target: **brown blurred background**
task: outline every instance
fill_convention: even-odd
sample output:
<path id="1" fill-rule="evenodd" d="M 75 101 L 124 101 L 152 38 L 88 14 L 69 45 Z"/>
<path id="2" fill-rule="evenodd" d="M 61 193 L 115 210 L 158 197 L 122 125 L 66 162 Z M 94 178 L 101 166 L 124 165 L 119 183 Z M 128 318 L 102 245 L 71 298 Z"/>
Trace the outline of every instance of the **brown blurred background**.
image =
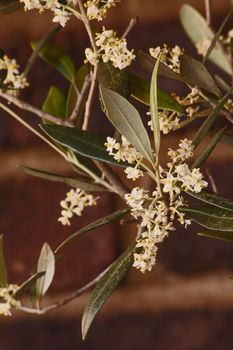
<path id="1" fill-rule="evenodd" d="M 31 316 L 16 312 L 12 318 L 0 318 L 0 350 L 42 350 L 74 350 L 110 349 L 117 350 L 150 350 L 154 349 L 165 350 L 209 350 L 232 349 L 233 337 L 233 250 L 230 244 L 197 237 L 198 228 L 193 224 L 191 230 L 185 231 L 179 227 L 175 233 L 160 246 L 158 257 L 158 263 L 152 272 L 142 276 L 137 270 L 131 272 L 105 306 L 94 324 L 86 341 L 81 342 L 80 323 L 83 308 L 89 297 L 88 293 L 62 309 L 43 317 Z M 119 207 L 120 203 L 116 197 L 107 195 L 102 197 L 96 210 L 87 209 L 82 218 L 74 220 L 72 228 L 62 228 L 57 221 L 60 212 L 59 203 L 64 197 L 67 190 L 66 186 L 29 177 L 21 172 L 18 167 L 21 164 L 61 173 L 70 173 L 68 166 L 52 151 L 8 116 L 1 112 L 0 131 L 0 157 L 1 161 L 0 182 L 0 228 L 5 237 L 5 250 L 9 272 L 10 282 L 21 283 L 29 274 L 35 264 L 44 240 L 54 248 L 70 233 L 89 222 Z M 136 227 L 129 225 L 124 228 L 119 225 L 111 225 L 87 234 L 65 250 L 64 255 L 57 265 L 56 277 L 45 303 L 54 301 L 86 283 L 113 261 L 134 237 Z M 129 46 L 146 50 L 166 42 L 171 46 L 178 44 L 184 47 L 190 54 L 194 52 L 179 23 L 179 8 L 186 1 L 152 0 L 125 0 L 112 12 L 105 27 L 113 26 L 123 33 L 130 17 L 139 16 L 139 22 L 128 38 Z M 52 27 L 51 18 L 48 14 L 39 15 L 35 12 L 20 12 L 6 16 L 1 16 L 0 25 L 0 47 L 24 65 L 30 54 L 30 40 L 37 40 Z M 25 92 L 23 97 L 39 107 L 42 103 L 51 84 L 56 84 L 65 90 L 68 84 L 45 63 L 39 59 L 29 77 L 33 85 Z M 227 146 L 218 146 L 208 162 L 208 168 L 216 180 L 217 187 L 220 193 L 232 198 L 232 154 Z M 83 49 L 89 44 L 83 28 L 75 21 L 71 21 L 55 40 L 73 57 L 78 67 L 83 61 Z M 216 29 L 230 7 L 229 0 L 214 1 L 214 24 Z M 175 136 L 166 137 L 165 147 L 176 145 L 179 138 L 188 136 L 185 130 Z M 108 123 L 102 119 L 98 119 L 95 127 L 105 134 L 109 128 Z M 188 1 L 204 13 L 204 1 L 200 0 Z M 21 114 L 36 126 L 39 120 L 27 114 Z M 164 86 L 169 92 L 176 87 L 167 82 Z M 140 71 L 135 64 L 133 69 Z"/>

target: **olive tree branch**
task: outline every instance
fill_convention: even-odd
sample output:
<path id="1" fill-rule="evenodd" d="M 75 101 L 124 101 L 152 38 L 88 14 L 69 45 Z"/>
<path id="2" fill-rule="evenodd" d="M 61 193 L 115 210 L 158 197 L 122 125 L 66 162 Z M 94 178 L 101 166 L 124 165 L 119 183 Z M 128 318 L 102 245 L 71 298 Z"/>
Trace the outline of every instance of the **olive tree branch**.
<path id="1" fill-rule="evenodd" d="M 22 311 L 27 313 L 41 315 L 46 314 L 52 311 L 69 303 L 80 296 L 92 287 L 99 282 L 99 281 L 104 275 L 107 272 L 108 268 L 103 271 L 96 277 L 88 283 L 82 287 L 78 289 L 65 298 L 45 307 L 40 309 L 28 307 L 26 306 L 20 306 L 16 307 L 17 310 Z"/>
<path id="2" fill-rule="evenodd" d="M 82 128 L 83 130 L 87 130 L 88 128 L 90 117 L 92 109 L 94 96 L 97 82 L 98 67 L 98 63 L 96 63 L 92 74 L 92 80 L 88 96 L 86 103 L 85 108 L 84 120 Z"/>
<path id="3" fill-rule="evenodd" d="M 42 109 L 37 108 L 26 102 L 18 98 L 4 92 L 0 91 L 0 97 L 1 97 L 21 109 L 32 113 L 36 115 L 43 120 L 47 120 L 52 122 L 58 125 L 69 126 L 71 127 L 72 125 L 69 120 L 64 120 L 60 118 L 54 116 L 48 113 L 41 110 Z"/>
<path id="4" fill-rule="evenodd" d="M 76 104 L 72 113 L 69 119 L 70 123 L 74 125 L 79 115 L 82 105 L 83 101 L 90 86 L 91 82 L 91 79 L 89 74 L 88 76 L 86 76 L 84 83 L 80 92 L 77 98 Z"/>

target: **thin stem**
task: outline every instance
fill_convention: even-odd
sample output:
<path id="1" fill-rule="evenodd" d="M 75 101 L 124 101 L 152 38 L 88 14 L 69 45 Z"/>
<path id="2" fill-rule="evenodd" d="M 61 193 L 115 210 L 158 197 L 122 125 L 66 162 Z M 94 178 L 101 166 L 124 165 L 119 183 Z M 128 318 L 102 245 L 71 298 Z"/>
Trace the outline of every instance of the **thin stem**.
<path id="1" fill-rule="evenodd" d="M 121 38 L 121 39 L 125 39 L 131 31 L 135 25 L 136 25 L 138 21 L 138 17 L 135 17 L 131 19 L 126 29 Z"/>
<path id="2" fill-rule="evenodd" d="M 52 30 L 44 36 L 42 38 L 39 42 L 35 49 L 32 53 L 29 59 L 28 60 L 23 73 L 26 77 L 33 66 L 37 58 L 40 51 L 61 28 L 61 26 L 59 25 L 55 27 Z"/>
<path id="3" fill-rule="evenodd" d="M 92 47 L 95 52 L 97 51 L 97 49 L 95 41 L 90 24 L 90 23 L 87 17 L 86 12 L 84 8 L 82 0 L 77 0 L 77 1 L 80 11 L 82 18 L 82 20 L 87 31 Z"/>
<path id="4" fill-rule="evenodd" d="M 109 181 L 112 186 L 112 189 L 115 193 L 119 194 L 124 200 L 124 195 L 129 192 L 129 190 L 128 188 L 122 181 L 112 170 L 110 167 L 98 161 L 94 161 L 94 162 L 108 181 Z"/>
<path id="5" fill-rule="evenodd" d="M 64 120 L 60 118 L 58 118 L 35 107 L 30 104 L 11 95 L 0 91 L 0 97 L 1 97 L 6 100 L 10 103 L 12 103 L 16 106 L 21 109 L 32 113 L 36 115 L 43 120 L 47 120 L 52 122 L 58 125 L 68 126 L 72 126 L 70 122 L 71 121 Z"/>
<path id="6" fill-rule="evenodd" d="M 211 26 L 211 21 L 212 5 L 212 0 L 205 0 L 205 7 L 206 19 L 208 26 Z"/>
<path id="7" fill-rule="evenodd" d="M 86 104 L 85 109 L 84 120 L 82 128 L 83 130 L 87 130 L 88 128 L 89 123 L 92 109 L 94 96 L 96 87 L 98 70 L 98 64 L 96 63 L 95 67 L 94 65 L 94 70 L 92 76 L 92 80 L 90 88 L 89 93 Z"/>
<path id="8" fill-rule="evenodd" d="M 64 156 L 65 156 L 63 152 L 51 142 L 36 130 L 32 127 L 25 121 L 20 117 L 13 111 L 6 106 L 4 104 L 0 103 L 0 108 L 2 108 L 4 110 L 25 127 L 45 142 L 57 152 L 64 158 Z"/>
<path id="9" fill-rule="evenodd" d="M 72 113 L 69 119 L 70 122 L 74 125 L 79 115 L 82 105 L 83 101 L 90 86 L 91 82 L 90 76 L 88 75 L 85 79 L 84 83 L 80 92 L 77 98 L 76 104 Z"/>
<path id="10" fill-rule="evenodd" d="M 100 281 L 100 280 L 104 275 L 107 272 L 108 268 L 107 268 L 96 277 L 88 283 L 82 287 L 78 289 L 71 294 L 65 298 L 45 307 L 41 309 L 32 308 L 24 306 L 21 306 L 15 309 L 28 313 L 42 315 L 50 312 L 69 303 L 80 296 Z"/>

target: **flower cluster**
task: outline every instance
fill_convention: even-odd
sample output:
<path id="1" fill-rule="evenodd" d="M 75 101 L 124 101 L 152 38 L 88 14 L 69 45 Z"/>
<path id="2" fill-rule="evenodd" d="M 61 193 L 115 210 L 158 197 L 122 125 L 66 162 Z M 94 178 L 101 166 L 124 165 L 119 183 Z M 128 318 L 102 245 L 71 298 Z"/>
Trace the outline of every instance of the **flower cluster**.
<path id="1" fill-rule="evenodd" d="M 180 56 L 184 54 L 184 50 L 182 49 L 178 46 L 177 45 L 173 48 L 168 47 L 165 43 L 162 49 L 159 45 L 155 48 L 151 48 L 150 47 L 149 52 L 152 57 L 156 59 L 160 56 L 160 61 L 171 69 L 175 72 L 179 73 L 180 71 Z"/>
<path id="2" fill-rule="evenodd" d="M 171 112 L 167 110 L 162 110 L 164 111 L 159 111 L 158 115 L 159 115 L 160 130 L 165 134 L 167 134 L 172 131 L 178 129 L 181 121 L 181 119 L 182 115 L 181 115 L 176 112 Z M 184 108 L 186 117 L 191 118 L 195 114 L 196 108 L 195 106 L 200 99 L 200 97 L 199 92 L 197 88 L 192 88 L 189 94 L 182 98 L 174 94 L 172 94 L 172 95 L 183 108 Z M 148 123 L 152 130 L 152 124 L 151 119 Z M 146 113 L 150 115 L 150 112 Z"/>
<path id="3" fill-rule="evenodd" d="M 66 198 L 60 202 L 60 204 L 63 209 L 61 212 L 61 217 L 59 217 L 58 221 L 59 221 L 64 225 L 70 225 L 70 220 L 74 215 L 81 216 L 83 211 L 85 207 L 96 205 L 96 199 L 98 198 L 94 198 L 92 194 L 88 194 L 80 189 L 77 188 L 76 190 L 72 189 L 66 194 Z"/>
<path id="4" fill-rule="evenodd" d="M 179 212 L 178 208 L 185 205 L 184 199 L 180 194 L 182 189 L 189 190 L 197 193 L 207 186 L 207 182 L 203 180 L 203 176 L 199 169 L 195 168 L 191 170 L 186 162 L 188 158 L 192 157 L 194 148 L 191 141 L 185 139 L 180 141 L 178 150 L 174 150 L 169 149 L 168 153 L 170 160 L 166 169 L 159 167 L 159 182 L 156 189 L 151 196 L 143 189 L 139 187 L 135 187 L 131 192 L 125 195 L 126 202 L 131 208 L 131 215 L 137 220 L 139 220 L 142 230 L 141 236 L 137 238 L 136 251 L 134 255 L 134 266 L 142 272 L 150 271 L 156 262 L 157 244 L 162 242 L 169 233 L 175 229 L 173 220 L 177 219 L 181 224 L 186 226 L 190 224 L 190 220 L 186 219 L 184 214 Z"/>
<path id="5" fill-rule="evenodd" d="M 107 136 L 107 141 L 105 145 L 109 154 L 113 156 L 115 160 L 120 161 L 127 162 L 134 165 L 133 167 L 131 166 L 126 168 L 125 171 L 126 174 L 128 179 L 132 179 L 134 181 L 140 177 L 143 176 L 143 172 L 140 169 L 140 163 L 142 159 L 142 155 L 133 147 L 130 144 L 124 136 L 122 136 L 121 139 L 121 143 L 117 142 L 114 138 L 108 137 Z"/>
<path id="6" fill-rule="evenodd" d="M 90 0 L 85 3 L 85 7 L 87 8 L 87 16 L 89 20 L 93 20 L 96 19 L 99 21 L 103 20 L 105 17 L 108 9 L 115 6 L 117 1 L 115 0 L 107 0 L 103 1 L 97 0 Z"/>
<path id="7" fill-rule="evenodd" d="M 97 50 L 96 52 L 89 48 L 85 49 L 86 60 L 93 65 L 97 64 L 100 58 L 102 59 L 104 63 L 111 62 L 113 66 L 122 70 L 123 69 L 130 65 L 135 56 L 132 49 L 130 52 L 127 48 L 127 43 L 126 39 L 120 39 L 116 36 L 116 32 L 112 30 L 107 30 L 103 27 L 102 33 L 97 33 L 95 38 L 96 42 Z"/>
<path id="8" fill-rule="evenodd" d="M 15 59 L 11 59 L 6 55 L 4 55 L 0 60 L 0 71 L 6 72 L 6 76 L 2 83 L 7 89 L 16 90 L 25 88 L 28 84 L 26 77 L 22 74 L 20 74 L 19 70 L 19 66 L 16 61 Z"/>
<path id="9" fill-rule="evenodd" d="M 20 306 L 20 302 L 15 299 L 14 296 L 19 287 L 17 285 L 13 285 L 11 284 L 4 288 L 0 288 L 0 300 L 1 298 L 0 307 L 0 315 L 9 316 L 11 316 L 11 311 L 10 311 L 12 307 L 16 307 L 15 308 Z"/>
<path id="10" fill-rule="evenodd" d="M 45 10 L 49 10 L 53 12 L 54 16 L 53 18 L 53 22 L 57 22 L 62 26 L 64 27 L 67 22 L 70 18 L 71 13 L 70 12 L 64 5 L 57 0 L 20 0 L 24 5 L 25 12 L 27 10 L 31 10 L 35 9 L 39 10 L 40 13 L 44 12 Z M 66 3 L 70 6 L 76 6 L 77 2 L 77 0 L 67 0 Z"/>

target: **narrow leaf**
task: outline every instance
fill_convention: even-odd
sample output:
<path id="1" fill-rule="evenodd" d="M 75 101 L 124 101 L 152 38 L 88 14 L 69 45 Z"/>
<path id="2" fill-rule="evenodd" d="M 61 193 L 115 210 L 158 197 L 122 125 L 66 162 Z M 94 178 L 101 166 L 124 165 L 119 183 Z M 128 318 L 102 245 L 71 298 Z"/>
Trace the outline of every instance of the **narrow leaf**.
<path id="1" fill-rule="evenodd" d="M 86 226 L 80 229 L 71 235 L 64 241 L 60 244 L 60 246 L 56 249 L 55 254 L 56 254 L 68 244 L 69 244 L 75 239 L 79 236 L 85 233 L 101 227 L 117 220 L 125 215 L 131 211 L 130 207 L 126 207 L 126 208 L 121 209 L 114 212 L 97 220 Z"/>
<path id="2" fill-rule="evenodd" d="M 180 73 L 183 78 L 192 86 L 196 86 L 201 89 L 203 89 L 217 96 L 217 97 L 221 97 L 221 93 L 216 84 L 214 80 L 208 71 L 202 63 L 195 59 L 191 57 L 186 55 L 182 55 L 180 59 Z"/>
<path id="3" fill-rule="evenodd" d="M 65 118 L 66 116 L 66 98 L 64 94 L 58 87 L 54 86 L 52 86 L 49 91 L 45 100 L 42 107 L 43 111 L 44 111 L 54 116 Z"/>
<path id="4" fill-rule="evenodd" d="M 217 207 L 227 210 L 233 211 L 233 201 L 230 200 L 222 197 L 212 192 L 206 190 L 202 190 L 200 193 L 196 193 L 189 191 L 185 192 L 187 193 L 191 196 L 202 201 L 203 202 L 208 203 Z"/>
<path id="5" fill-rule="evenodd" d="M 0 235 L 0 287 L 6 287 L 7 285 L 7 272 L 5 262 L 3 247 L 3 235 Z"/>
<path id="6" fill-rule="evenodd" d="M 40 298 L 44 295 L 50 286 L 54 276 L 55 270 L 55 257 L 53 252 L 50 247 L 47 243 L 45 243 L 42 248 L 39 259 L 38 260 L 37 269 L 37 273 L 44 272 L 44 274 L 38 281 L 37 279 L 36 288 L 36 295 Z"/>
<path id="7" fill-rule="evenodd" d="M 54 125 L 43 125 L 42 128 L 46 133 L 58 143 L 79 154 L 92 159 L 95 159 L 112 164 L 120 166 L 128 166 L 128 162 L 117 162 L 107 151 L 105 145 L 104 147 L 105 140 L 99 137 L 95 134 L 88 131 L 78 130 L 80 129 L 60 126 Z"/>
<path id="8" fill-rule="evenodd" d="M 28 290 L 34 286 L 37 280 L 43 276 L 44 276 L 45 272 L 40 272 L 33 275 L 24 282 L 15 293 L 14 296 L 14 298 L 18 299 L 22 297 Z"/>
<path id="9" fill-rule="evenodd" d="M 199 236 L 203 236 L 205 237 L 212 238 L 229 242 L 233 243 L 233 230 L 232 232 L 216 231 L 208 231 L 204 232 L 198 233 Z"/>
<path id="10" fill-rule="evenodd" d="M 129 75 L 130 81 L 130 86 L 131 96 L 143 103 L 149 106 L 150 104 L 150 82 L 147 80 L 135 75 L 131 74 Z M 184 110 L 182 106 L 168 93 L 164 91 L 163 91 L 157 87 L 158 104 L 158 108 L 165 110 L 167 110 L 181 114 L 183 114 Z"/>
<path id="11" fill-rule="evenodd" d="M 107 300 L 121 281 L 131 266 L 132 266 L 133 260 L 134 247 L 130 247 L 113 263 L 105 274 L 102 278 L 98 283 L 92 293 L 89 302 L 85 308 L 82 320 L 82 336 L 84 340 L 94 319 L 97 314 L 103 305 Z"/>
<path id="12" fill-rule="evenodd" d="M 67 80 L 72 81 L 75 79 L 75 67 L 74 63 L 70 57 L 59 47 L 52 43 L 47 43 L 41 50 L 38 55 L 45 61 L 51 65 L 59 71 Z M 36 49 L 38 44 L 38 43 L 33 41 L 31 45 L 33 49 Z"/>
<path id="13" fill-rule="evenodd" d="M 150 88 L 150 108 L 152 124 L 154 139 L 155 148 L 157 157 L 159 156 L 161 138 L 160 133 L 160 127 L 158 111 L 158 106 L 157 85 L 157 81 L 158 69 L 160 62 L 160 57 L 159 57 L 155 65 L 152 76 Z"/>
<path id="14" fill-rule="evenodd" d="M 100 92 L 106 114 L 108 118 L 114 126 L 136 149 L 139 152 L 147 159 L 153 163 L 153 157 L 149 137 L 138 112 L 133 105 L 129 103 L 126 99 L 117 93 L 102 86 L 100 86 Z"/>
<path id="15" fill-rule="evenodd" d="M 204 232 L 198 233 L 198 236 L 201 236 L 211 238 L 219 239 L 219 240 L 228 242 L 233 243 L 233 230 L 232 232 L 216 231 L 208 231 Z"/>
<path id="16" fill-rule="evenodd" d="M 59 175 L 33 168 L 25 166 L 20 166 L 20 169 L 26 173 L 33 176 L 51 181 L 64 183 L 70 186 L 75 188 L 79 188 L 85 191 L 95 192 L 99 192 L 106 191 L 106 189 L 99 185 L 89 182 L 85 179 L 82 179 L 64 176 Z"/>
<path id="17" fill-rule="evenodd" d="M 223 135 L 228 126 L 226 126 L 220 130 L 212 139 L 208 145 L 201 153 L 197 159 L 195 161 L 192 166 L 192 168 L 197 168 L 201 166 L 208 158 L 211 154 L 218 143 Z"/>
<path id="18" fill-rule="evenodd" d="M 205 19 L 201 16 L 199 12 L 191 6 L 187 4 L 184 4 L 181 9 L 180 16 L 181 22 L 186 33 L 191 40 L 194 45 L 199 43 L 206 39 L 212 41 L 214 37 L 214 34 L 207 24 Z M 210 54 L 209 59 L 228 74 L 232 75 L 232 69 L 224 52 L 221 46 L 217 42 L 215 47 Z"/>
<path id="19" fill-rule="evenodd" d="M 183 208 L 179 208 L 179 211 L 188 215 L 188 216 L 199 224 L 207 228 L 212 230 L 229 231 L 233 231 L 233 212 L 231 211 L 218 208 L 214 207 L 206 207 L 202 208 L 196 207 L 198 208 L 192 207 L 194 208 L 188 207 L 181 207 Z"/>
<path id="20" fill-rule="evenodd" d="M 218 116 L 221 110 L 223 109 L 226 102 L 231 94 L 233 90 L 233 87 L 231 87 L 231 88 L 226 94 L 218 103 L 211 113 L 210 114 L 208 118 L 206 118 L 204 122 L 199 129 L 195 136 L 193 140 L 193 144 L 196 146 L 198 145 L 207 134 Z"/>

